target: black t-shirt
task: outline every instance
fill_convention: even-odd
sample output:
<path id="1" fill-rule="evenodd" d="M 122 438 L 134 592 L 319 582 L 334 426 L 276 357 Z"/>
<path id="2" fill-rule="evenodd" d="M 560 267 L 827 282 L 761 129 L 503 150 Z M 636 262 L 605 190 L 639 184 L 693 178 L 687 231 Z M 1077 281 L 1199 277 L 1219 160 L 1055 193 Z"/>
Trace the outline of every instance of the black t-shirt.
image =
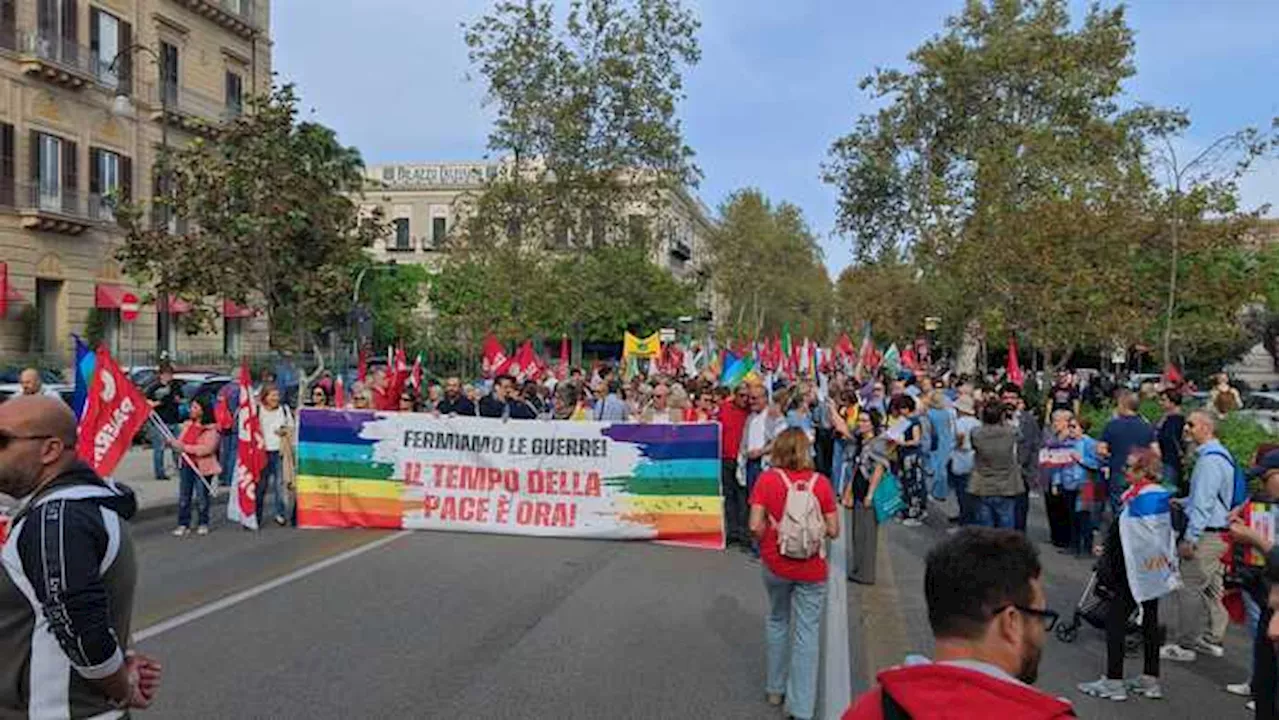
<path id="1" fill-rule="evenodd" d="M 174 425 L 181 422 L 179 404 L 182 399 L 182 382 L 175 379 L 166 384 L 162 383 L 151 389 L 147 394 L 147 399 L 158 402 L 155 411 L 162 421 L 169 425 Z"/>
<path id="2" fill-rule="evenodd" d="M 1181 413 L 1166 416 L 1159 421 L 1157 428 L 1157 438 L 1163 462 L 1167 465 L 1172 465 L 1180 477 L 1182 466 L 1182 442 L 1185 423 L 1185 418 Z"/>
<path id="3" fill-rule="evenodd" d="M 1066 410 L 1074 412 L 1075 404 L 1079 397 L 1078 393 L 1074 387 L 1069 387 L 1055 386 L 1052 390 L 1050 395 L 1051 403 L 1051 412 L 1061 410 Z"/>
<path id="4" fill-rule="evenodd" d="M 436 411 L 442 414 L 454 414 L 459 415 L 474 416 L 476 412 L 474 403 L 463 395 L 459 395 L 455 400 L 451 400 L 446 396 L 442 397 L 436 407 Z"/>

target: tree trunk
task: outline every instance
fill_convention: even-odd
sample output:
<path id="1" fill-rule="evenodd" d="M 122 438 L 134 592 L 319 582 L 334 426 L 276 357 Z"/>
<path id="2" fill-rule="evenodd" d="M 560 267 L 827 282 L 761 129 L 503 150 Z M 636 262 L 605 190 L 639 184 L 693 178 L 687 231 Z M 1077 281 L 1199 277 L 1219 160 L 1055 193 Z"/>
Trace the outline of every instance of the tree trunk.
<path id="1" fill-rule="evenodd" d="M 1169 364 L 1171 356 L 1170 352 L 1172 325 L 1175 307 L 1179 256 L 1180 223 L 1178 198 L 1180 194 L 1180 188 L 1175 188 L 1174 204 L 1173 208 L 1174 214 L 1171 230 L 1171 259 L 1165 320 L 1162 336 L 1162 360 L 1165 367 Z"/>
<path id="2" fill-rule="evenodd" d="M 978 318 L 972 318 L 967 322 L 963 331 L 960 346 L 957 352 L 956 370 L 959 374 L 972 376 L 976 375 L 979 350 L 983 343 L 984 330 Z"/>

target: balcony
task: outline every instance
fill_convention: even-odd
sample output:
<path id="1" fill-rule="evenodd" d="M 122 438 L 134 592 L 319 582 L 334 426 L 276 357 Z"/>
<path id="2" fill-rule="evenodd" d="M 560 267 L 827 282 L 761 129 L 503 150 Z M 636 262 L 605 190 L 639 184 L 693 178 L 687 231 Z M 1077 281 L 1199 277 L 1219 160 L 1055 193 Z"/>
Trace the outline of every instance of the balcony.
<path id="1" fill-rule="evenodd" d="M 245 38 L 251 38 L 258 32 L 254 17 L 254 0 L 174 0 L 179 4 L 200 15 Z"/>
<path id="2" fill-rule="evenodd" d="M 220 125 L 239 116 L 242 112 L 239 107 L 227 104 L 224 99 L 210 97 L 183 87 L 163 84 L 148 83 L 143 86 L 142 101 L 147 107 L 152 120 L 169 124 L 197 134 L 208 135 L 216 134 Z"/>
<path id="3" fill-rule="evenodd" d="M 59 37 L 46 35 L 34 30 L 21 30 L 11 35 L 0 28 L 0 47 L 9 39 L 16 40 L 16 49 L 19 54 L 19 64 L 23 73 L 43 78 L 47 81 L 73 89 L 79 89 L 95 80 L 92 53 L 88 48 Z"/>
<path id="4" fill-rule="evenodd" d="M 90 207 L 103 205 L 100 196 L 89 196 L 73 190 L 36 183 L 16 185 L 17 210 L 24 228 L 68 235 L 78 235 L 99 221 L 92 217 Z M 4 188 L 0 186 L 0 195 L 4 195 Z"/>
<path id="5" fill-rule="evenodd" d="M 688 262 L 692 257 L 692 252 L 688 243 L 680 240 L 673 240 L 670 244 L 669 252 L 670 256 L 682 262 Z"/>

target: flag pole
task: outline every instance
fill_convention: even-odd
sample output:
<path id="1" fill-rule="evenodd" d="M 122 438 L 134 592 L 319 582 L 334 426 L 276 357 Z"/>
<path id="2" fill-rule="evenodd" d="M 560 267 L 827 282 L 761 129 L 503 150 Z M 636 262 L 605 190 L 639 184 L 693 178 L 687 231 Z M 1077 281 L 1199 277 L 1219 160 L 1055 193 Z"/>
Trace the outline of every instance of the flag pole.
<path id="1" fill-rule="evenodd" d="M 179 455 L 182 459 L 206 488 L 212 498 L 215 493 L 213 485 L 207 481 L 199 471 L 192 458 L 185 452 L 180 452 Z M 152 422 L 167 441 L 176 441 L 176 438 L 167 425 L 159 418 L 153 408 L 148 420 Z"/>

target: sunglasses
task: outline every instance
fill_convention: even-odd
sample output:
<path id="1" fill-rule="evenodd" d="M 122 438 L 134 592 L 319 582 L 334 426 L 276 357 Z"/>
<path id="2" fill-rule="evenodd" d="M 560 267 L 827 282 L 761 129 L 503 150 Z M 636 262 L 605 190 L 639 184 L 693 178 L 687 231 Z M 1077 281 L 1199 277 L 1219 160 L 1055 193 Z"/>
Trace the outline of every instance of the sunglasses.
<path id="1" fill-rule="evenodd" d="M 13 441 L 20 440 L 41 440 L 56 437 L 48 434 L 26 435 L 22 435 L 0 430 L 0 450 L 5 450 Z"/>

